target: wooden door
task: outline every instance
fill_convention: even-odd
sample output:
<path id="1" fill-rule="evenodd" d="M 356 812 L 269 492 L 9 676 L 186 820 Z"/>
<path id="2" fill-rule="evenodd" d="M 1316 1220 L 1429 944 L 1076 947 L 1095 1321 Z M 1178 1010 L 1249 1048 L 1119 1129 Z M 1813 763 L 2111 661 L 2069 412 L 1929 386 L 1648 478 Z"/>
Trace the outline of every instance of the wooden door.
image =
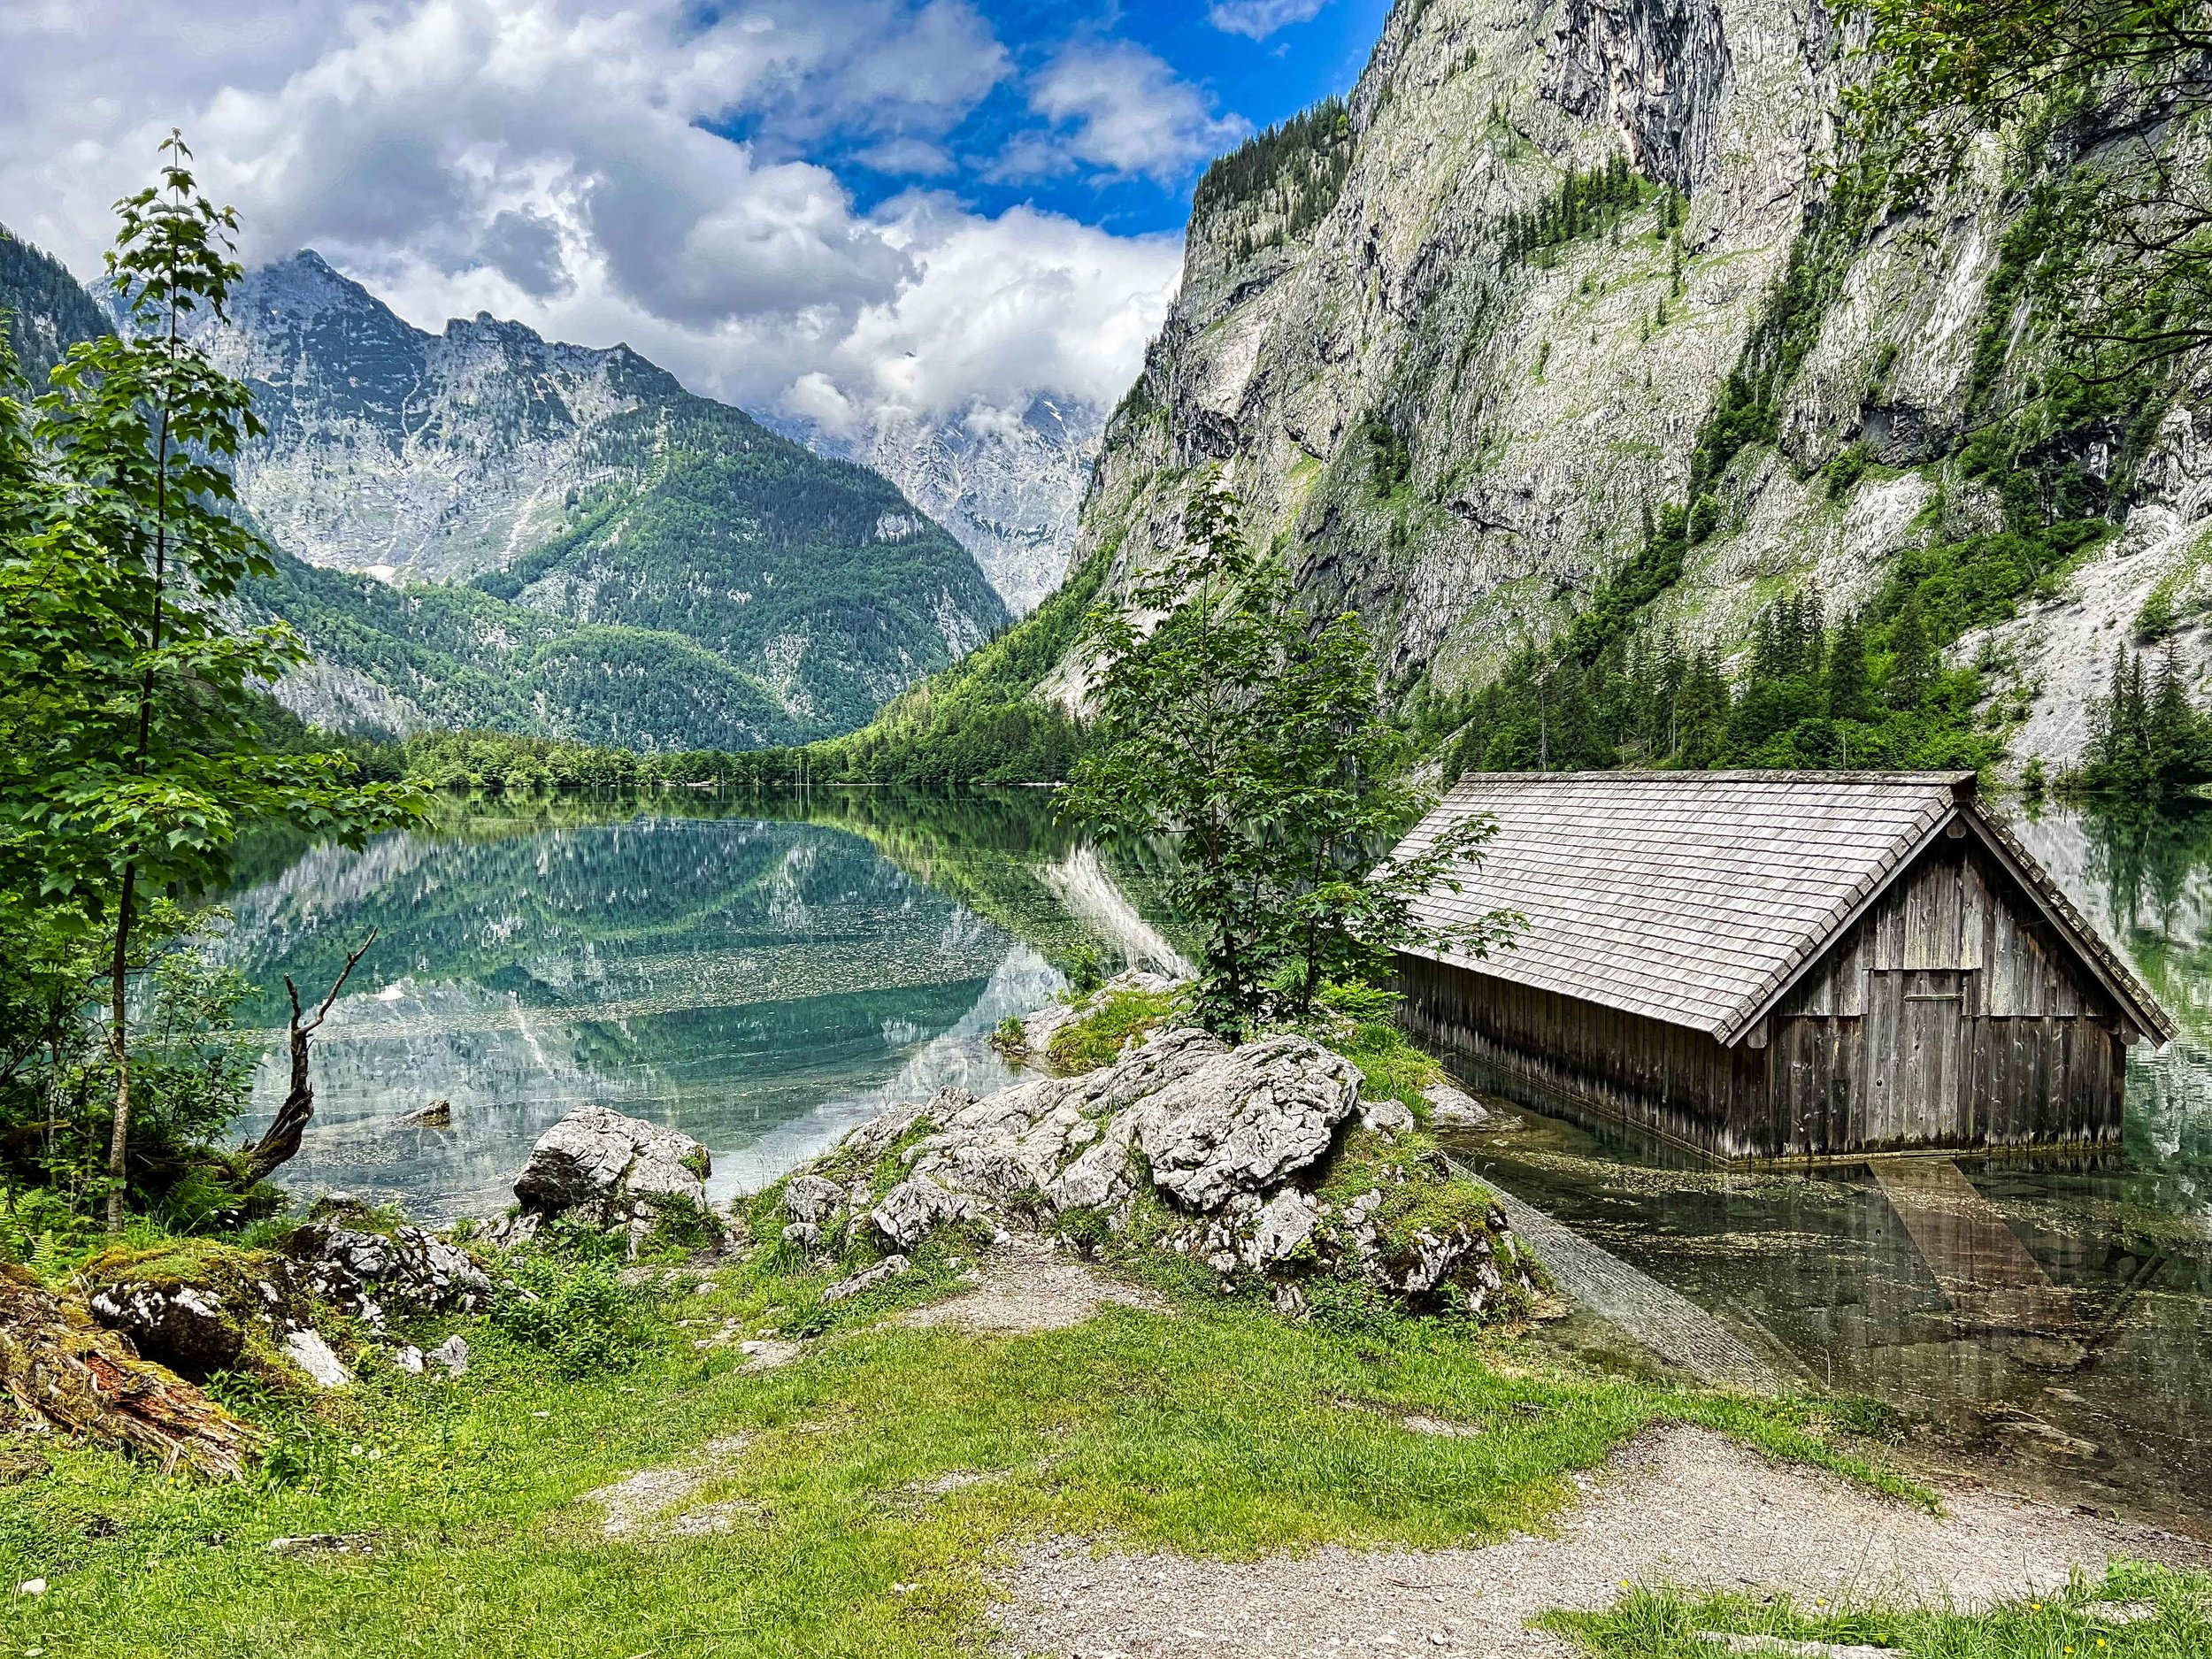
<path id="1" fill-rule="evenodd" d="M 1873 1147 L 1967 1143 L 1972 1137 L 1968 1041 L 1971 1027 L 1967 1017 L 1967 970 L 1914 968 L 1868 970 L 1863 1035 L 1867 1095 L 1863 1115 L 1863 1141 Z"/>

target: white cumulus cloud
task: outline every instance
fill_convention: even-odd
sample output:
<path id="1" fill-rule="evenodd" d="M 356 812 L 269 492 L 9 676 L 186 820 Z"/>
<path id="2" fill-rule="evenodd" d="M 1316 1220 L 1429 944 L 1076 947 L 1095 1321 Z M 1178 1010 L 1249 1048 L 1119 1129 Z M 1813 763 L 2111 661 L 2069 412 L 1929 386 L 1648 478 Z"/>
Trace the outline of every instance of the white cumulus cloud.
<path id="1" fill-rule="evenodd" d="M 1329 4 L 1331 0 L 1215 0 L 1208 13 L 1209 21 L 1218 30 L 1261 41 L 1286 27 L 1313 19 Z"/>
<path id="2" fill-rule="evenodd" d="M 1160 58 L 1128 42 L 1086 42 L 1068 47 L 1038 74 L 1029 92 L 1032 110 L 1067 130 L 1064 141 L 1067 151 L 1079 160 L 1127 174 L 1175 180 L 1194 163 L 1210 158 L 1248 134 L 1251 125 L 1237 116 L 1217 116 L 1202 91 L 1182 79 Z"/>
<path id="3" fill-rule="evenodd" d="M 870 140 L 878 160 L 925 173 L 956 126 L 1012 72 L 1007 51 L 970 0 L 755 0 L 714 11 L 687 0 L 204 0 L 190 8 L 145 7 L 135 0 L 11 0 L 0 8 L 0 221 L 90 274 L 111 231 L 107 204 L 149 178 L 159 134 L 184 127 L 210 193 L 241 208 L 250 261 L 312 245 L 422 326 L 483 310 L 585 344 L 626 341 L 702 391 L 763 407 L 795 407 L 810 386 L 872 405 L 891 397 L 935 413 L 1052 389 L 1111 400 L 1133 375 L 1180 264 L 1173 238 L 1125 238 L 1029 208 L 987 217 L 932 196 L 862 212 L 834 173 L 804 158 L 810 140 L 828 132 Z M 1128 172 L 1156 165 L 1098 98 L 1067 104 L 1085 157 Z M 1179 117 L 1186 146 L 1212 117 Z"/>

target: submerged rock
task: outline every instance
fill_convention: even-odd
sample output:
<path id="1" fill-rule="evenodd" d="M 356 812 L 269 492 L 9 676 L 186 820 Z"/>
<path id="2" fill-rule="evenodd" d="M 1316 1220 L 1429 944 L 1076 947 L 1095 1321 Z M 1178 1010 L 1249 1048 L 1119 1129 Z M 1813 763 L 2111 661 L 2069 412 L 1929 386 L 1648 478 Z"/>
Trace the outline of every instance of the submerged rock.
<path id="1" fill-rule="evenodd" d="M 1432 1119 L 1439 1127 L 1459 1128 L 1479 1128 L 1487 1126 L 1492 1119 L 1491 1111 L 1471 1095 L 1449 1082 L 1439 1082 L 1422 1091 L 1422 1097 L 1431 1109 Z"/>
<path id="2" fill-rule="evenodd" d="M 546 1220 L 571 1217 L 599 1229 L 626 1229 L 633 1253 L 658 1228 L 695 1232 L 711 1218 L 703 1181 L 711 1173 L 710 1156 L 700 1142 L 680 1131 L 628 1118 L 599 1105 L 573 1110 L 541 1137 L 513 1187 L 525 1212 Z"/>

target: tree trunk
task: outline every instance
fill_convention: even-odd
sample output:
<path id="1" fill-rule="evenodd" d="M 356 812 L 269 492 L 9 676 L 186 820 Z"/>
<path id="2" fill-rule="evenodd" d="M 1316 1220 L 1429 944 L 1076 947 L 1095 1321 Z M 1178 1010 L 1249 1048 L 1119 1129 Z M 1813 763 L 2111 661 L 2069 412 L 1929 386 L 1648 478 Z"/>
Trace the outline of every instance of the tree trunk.
<path id="1" fill-rule="evenodd" d="M 35 1425 L 82 1437 L 96 1444 L 134 1453 L 156 1461 L 165 1475 L 186 1471 L 213 1479 L 236 1479 L 255 1448 L 255 1432 L 196 1387 L 161 1366 L 137 1358 L 124 1338 L 97 1327 L 81 1310 L 65 1306 L 21 1269 L 0 1268 L 0 1419 L 9 1405 Z"/>
<path id="2" fill-rule="evenodd" d="M 296 1001 L 288 1040 L 290 1079 L 287 1094 L 269 1129 L 246 1150 L 246 1173 L 249 1183 L 262 1181 L 298 1153 L 304 1131 L 312 1117 L 314 1102 L 308 1062 L 310 1028 L 301 1025 Z"/>
<path id="3" fill-rule="evenodd" d="M 132 1102 L 127 997 L 129 935 L 134 904 L 137 867 L 134 862 L 126 865 L 118 907 L 115 948 L 111 964 L 110 1050 L 117 1080 L 108 1161 L 109 1186 L 105 1208 L 105 1226 L 111 1235 L 121 1233 L 126 1211 L 126 1165 Z"/>

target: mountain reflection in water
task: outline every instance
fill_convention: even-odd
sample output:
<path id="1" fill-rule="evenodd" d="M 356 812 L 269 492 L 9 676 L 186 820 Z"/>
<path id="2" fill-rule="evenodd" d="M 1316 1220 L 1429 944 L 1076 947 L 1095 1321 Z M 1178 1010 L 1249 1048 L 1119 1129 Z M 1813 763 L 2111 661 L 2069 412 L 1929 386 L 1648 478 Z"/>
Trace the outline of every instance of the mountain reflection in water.
<path id="1" fill-rule="evenodd" d="M 315 847 L 230 895 L 235 924 L 224 948 L 261 990 L 251 1018 L 273 1041 L 283 1020 L 282 975 L 319 988 L 372 926 L 381 931 L 312 1050 L 318 1115 L 287 1180 L 303 1190 L 340 1188 L 439 1218 L 497 1212 L 533 1141 L 574 1105 L 594 1102 L 685 1129 L 713 1153 L 717 1196 L 761 1186 L 893 1101 L 923 1098 L 949 1082 L 982 1093 L 1010 1079 L 986 1040 L 1000 1021 L 1049 1000 L 1077 956 L 1094 953 L 1108 969 L 1176 956 L 1093 850 L 1055 824 L 1048 801 L 1027 795 L 908 803 L 872 795 L 791 800 L 595 802 L 447 808 L 434 828 L 387 838 L 359 852 Z M 282 1062 L 273 1045 L 257 1076 L 251 1132 L 265 1121 L 284 1092 Z M 396 1119 L 442 1098 L 453 1104 L 450 1129 L 406 1128 Z"/>

